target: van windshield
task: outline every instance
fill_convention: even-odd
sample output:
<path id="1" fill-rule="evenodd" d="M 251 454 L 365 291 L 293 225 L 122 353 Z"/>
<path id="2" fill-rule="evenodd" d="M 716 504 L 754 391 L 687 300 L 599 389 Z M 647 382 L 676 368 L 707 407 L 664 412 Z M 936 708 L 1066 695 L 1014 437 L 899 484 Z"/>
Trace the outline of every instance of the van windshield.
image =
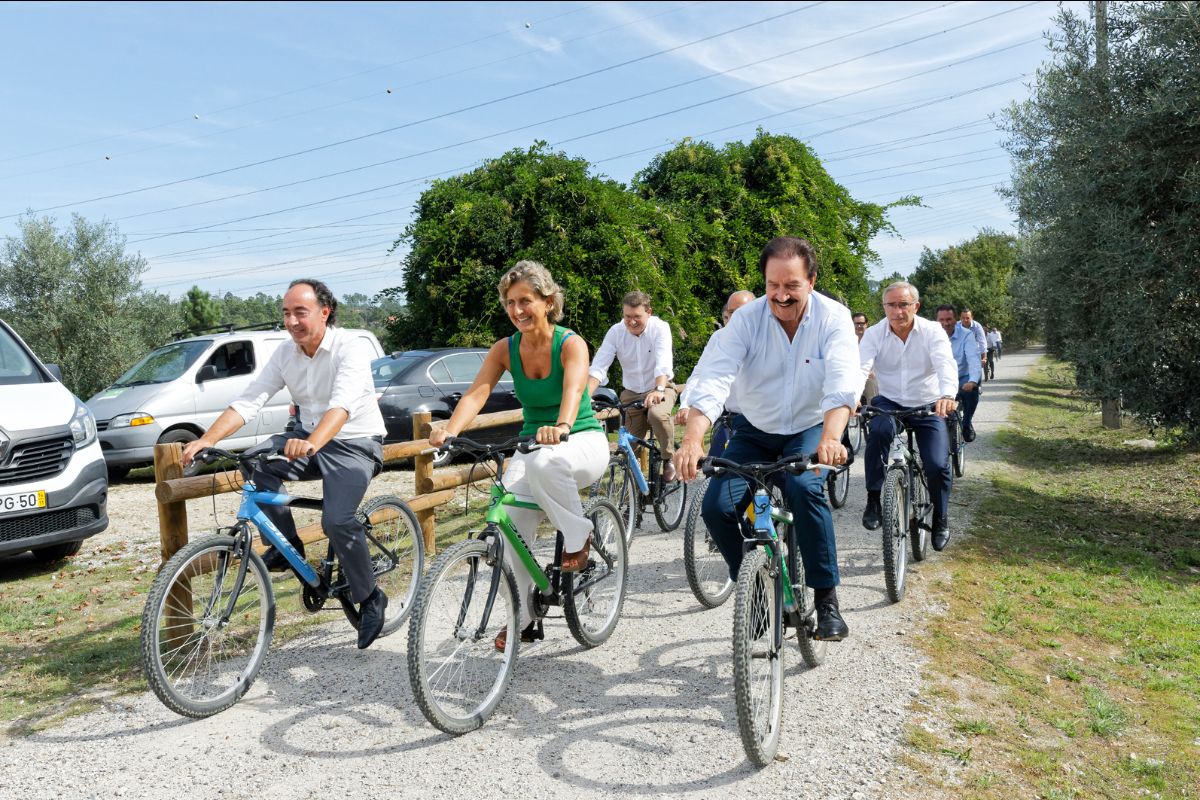
<path id="1" fill-rule="evenodd" d="M 171 344 L 155 349 L 119 378 L 112 386 L 120 387 L 169 382 L 181 376 L 212 344 L 211 340 L 191 340 Z"/>
<path id="2" fill-rule="evenodd" d="M 26 352 L 14 337 L 12 337 L 4 327 L 0 327 L 0 385 L 31 384 L 44 382 L 43 375 Z"/>

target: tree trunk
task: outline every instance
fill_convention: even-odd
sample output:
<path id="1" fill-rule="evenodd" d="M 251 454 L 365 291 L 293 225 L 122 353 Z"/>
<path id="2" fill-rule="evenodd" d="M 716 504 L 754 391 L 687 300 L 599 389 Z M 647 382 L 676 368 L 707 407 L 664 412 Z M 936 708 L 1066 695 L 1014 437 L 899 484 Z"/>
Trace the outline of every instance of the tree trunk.
<path id="1" fill-rule="evenodd" d="M 1106 429 L 1118 429 L 1121 427 L 1120 404 L 1119 398 L 1109 398 L 1101 400 L 1102 426 Z"/>

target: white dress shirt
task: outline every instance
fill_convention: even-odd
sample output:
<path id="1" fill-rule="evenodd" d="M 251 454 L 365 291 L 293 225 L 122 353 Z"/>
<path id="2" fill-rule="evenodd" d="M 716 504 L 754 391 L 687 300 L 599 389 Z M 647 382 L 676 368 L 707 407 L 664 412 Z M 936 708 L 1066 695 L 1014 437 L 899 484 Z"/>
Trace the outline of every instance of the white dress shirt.
<path id="1" fill-rule="evenodd" d="M 738 391 L 738 385 L 735 381 L 731 386 L 724 408 L 731 413 L 740 413 L 740 403 L 737 397 Z M 687 382 L 679 399 L 679 404 L 681 408 L 692 406 L 690 399 L 695 380 L 695 374 L 693 370 L 693 377 Z M 728 330 L 727 326 L 718 329 L 711 335 L 699 360 L 704 360 L 709 353 L 714 347 L 714 340 Z"/>
<path id="2" fill-rule="evenodd" d="M 1000 341 L 999 333 L 995 331 L 991 331 L 986 334 L 986 336 L 989 349 L 994 349 L 996 344 Z"/>
<path id="3" fill-rule="evenodd" d="M 624 389 L 641 393 L 656 389 L 656 376 L 665 375 L 668 380 L 674 377 L 671 332 L 669 324 L 659 317 L 651 315 L 641 336 L 634 336 L 622 321 L 615 324 L 609 329 L 596 353 L 589 370 L 589 376 L 597 379 L 601 385 L 607 385 L 607 372 L 614 358 L 619 359 L 622 370 Z"/>
<path id="4" fill-rule="evenodd" d="M 732 385 L 737 383 L 739 410 L 753 426 L 767 433 L 791 435 L 821 424 L 825 412 L 843 405 L 852 410 L 863 390 L 864 378 L 858 367 L 858 346 L 848 308 L 815 292 L 809 296 L 807 309 L 792 340 L 772 313 L 767 298 L 760 298 L 742 306 L 719 336 L 712 336 L 689 381 L 689 403 L 715 423 L 727 402 Z"/>
<path id="5" fill-rule="evenodd" d="M 958 366 L 952 350 L 949 338 L 943 328 L 936 322 L 917 316 L 907 339 L 903 341 L 892 331 L 889 321 L 885 318 L 869 328 L 864 334 L 860 344 L 861 373 L 864 377 L 873 371 L 877 380 L 880 394 L 900 406 L 910 408 L 932 403 L 942 397 L 954 398 L 958 391 Z"/>
<path id="6" fill-rule="evenodd" d="M 974 336 L 981 355 L 986 354 L 987 346 L 986 336 L 982 325 L 977 320 L 973 320 L 969 329 L 963 328 L 962 323 L 957 323 L 958 327 L 971 332 Z"/>
<path id="7" fill-rule="evenodd" d="M 272 355 L 260 374 L 230 406 L 248 423 L 255 419 L 263 405 L 285 386 L 300 409 L 302 426 L 308 431 L 313 431 L 325 413 L 332 408 L 343 408 L 350 417 L 334 438 L 345 439 L 385 435 L 386 429 L 377 401 L 370 367 L 373 355 L 367 343 L 356 334 L 334 327 L 328 327 L 313 357 L 309 358 L 294 341 L 282 343 Z"/>

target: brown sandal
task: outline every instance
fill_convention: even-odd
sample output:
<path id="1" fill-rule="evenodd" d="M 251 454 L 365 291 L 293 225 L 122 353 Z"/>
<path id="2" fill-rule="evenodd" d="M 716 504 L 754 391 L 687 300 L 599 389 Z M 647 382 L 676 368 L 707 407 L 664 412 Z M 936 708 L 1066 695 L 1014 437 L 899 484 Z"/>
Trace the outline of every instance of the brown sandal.
<path id="1" fill-rule="evenodd" d="M 578 551 L 570 553 L 564 552 L 562 558 L 560 565 L 560 571 L 570 573 L 579 572 L 586 568 L 588 563 L 588 558 L 590 554 L 591 537 L 590 534 L 583 547 Z"/>
<path id="2" fill-rule="evenodd" d="M 544 637 L 537 631 L 535 622 L 532 622 L 521 631 L 520 641 L 523 643 L 531 643 Z M 506 649 L 507 643 L 507 634 L 508 628 L 503 628 L 496 636 L 494 640 L 495 649 L 502 652 Z"/>

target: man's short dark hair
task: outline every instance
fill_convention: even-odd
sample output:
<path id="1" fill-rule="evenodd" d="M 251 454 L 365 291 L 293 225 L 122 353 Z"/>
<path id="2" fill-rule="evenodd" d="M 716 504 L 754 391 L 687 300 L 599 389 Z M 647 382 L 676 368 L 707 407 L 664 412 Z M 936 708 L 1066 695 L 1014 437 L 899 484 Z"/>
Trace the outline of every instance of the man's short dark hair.
<path id="1" fill-rule="evenodd" d="M 800 257 L 805 261 L 807 276 L 810 280 L 817 276 L 817 267 L 814 249 L 808 241 L 802 238 L 787 236 L 782 236 L 771 239 L 761 252 L 759 259 L 760 272 L 765 279 L 765 268 L 769 259 L 774 258 L 790 259 L 794 257 Z"/>
<path id="2" fill-rule="evenodd" d="M 852 312 L 852 321 L 860 317 L 869 322 L 869 319 L 865 313 L 860 311 Z"/>
<path id="3" fill-rule="evenodd" d="M 635 290 L 627 293 L 623 299 L 623 306 L 632 308 L 643 307 L 649 310 L 651 307 L 651 296 L 644 292 Z"/>
<path id="4" fill-rule="evenodd" d="M 958 312 L 961 316 L 962 313 L 972 313 L 973 316 L 973 311 L 970 307 L 966 306 L 965 306 Z"/>
<path id="5" fill-rule="evenodd" d="M 289 285 L 289 290 L 298 285 L 308 285 L 313 291 L 321 307 L 328 308 L 330 312 L 325 324 L 335 326 L 338 302 L 329 287 L 323 282 L 318 280 L 305 278 L 292 281 Z"/>
<path id="6" fill-rule="evenodd" d="M 941 312 L 945 310 L 951 311 L 952 315 L 957 316 L 958 314 L 954 306 L 950 304 L 942 304 L 937 307 L 935 311 L 935 316 Z"/>

